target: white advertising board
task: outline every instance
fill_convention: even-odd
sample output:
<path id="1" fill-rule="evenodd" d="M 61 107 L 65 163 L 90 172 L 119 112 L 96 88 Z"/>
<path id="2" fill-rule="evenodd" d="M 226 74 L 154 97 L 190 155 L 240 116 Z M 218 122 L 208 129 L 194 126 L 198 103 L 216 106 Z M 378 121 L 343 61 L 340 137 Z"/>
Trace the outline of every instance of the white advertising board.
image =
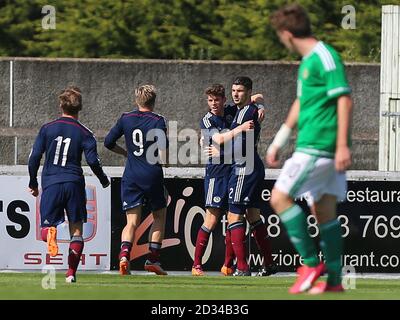
<path id="1" fill-rule="evenodd" d="M 0 176 L 0 269 L 18 270 L 23 269 L 41 269 L 46 266 L 51 266 L 57 269 L 68 269 L 68 262 L 69 234 L 67 221 L 57 227 L 57 236 L 59 247 L 59 254 L 53 258 L 47 252 L 46 243 L 41 240 L 40 229 L 40 195 L 36 199 L 28 191 L 29 176 Z M 88 218 L 84 226 L 83 235 L 85 244 L 79 270 L 110 270 L 111 206 L 111 187 L 103 189 L 96 177 L 85 177 L 86 183 L 87 208 Z"/>

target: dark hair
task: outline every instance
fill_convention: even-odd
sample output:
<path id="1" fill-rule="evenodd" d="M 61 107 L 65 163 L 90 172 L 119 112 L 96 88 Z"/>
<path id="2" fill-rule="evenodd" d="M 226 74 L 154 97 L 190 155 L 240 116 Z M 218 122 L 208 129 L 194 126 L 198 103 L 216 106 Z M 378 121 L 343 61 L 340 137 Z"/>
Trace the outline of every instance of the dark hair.
<path id="1" fill-rule="evenodd" d="M 78 112 L 82 110 L 82 98 L 81 91 L 78 87 L 74 86 L 69 86 L 61 92 L 58 98 L 61 109 L 62 108 L 63 112 L 69 115 L 74 115 L 78 114 Z"/>
<path id="2" fill-rule="evenodd" d="M 205 94 L 208 95 L 218 96 L 221 97 L 225 97 L 225 89 L 223 85 L 219 84 L 213 84 L 213 85 L 209 87 L 205 90 Z"/>
<path id="3" fill-rule="evenodd" d="M 305 9 L 297 4 L 291 4 L 283 7 L 277 11 L 273 13 L 271 19 L 271 23 L 274 29 L 278 31 L 282 31 L 286 30 L 292 33 L 294 37 L 300 38 L 304 38 L 312 36 L 311 25 L 309 17 Z"/>
<path id="4" fill-rule="evenodd" d="M 241 76 L 239 77 L 238 77 L 233 81 L 233 85 L 242 85 L 248 90 L 252 90 L 252 81 L 249 77 Z"/>

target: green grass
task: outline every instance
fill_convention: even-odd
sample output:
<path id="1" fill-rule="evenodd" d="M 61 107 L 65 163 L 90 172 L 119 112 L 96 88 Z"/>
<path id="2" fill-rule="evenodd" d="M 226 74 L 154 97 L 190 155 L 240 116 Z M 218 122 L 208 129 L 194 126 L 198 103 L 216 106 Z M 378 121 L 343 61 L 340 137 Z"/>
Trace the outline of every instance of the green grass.
<path id="1" fill-rule="evenodd" d="M 362 299 L 400 299 L 400 280 L 357 279 L 355 290 L 349 290 L 343 294 L 336 294 L 332 293 L 319 296 L 311 296 L 306 294 L 298 295 L 288 295 L 287 290 L 294 281 L 294 277 L 250 277 L 240 278 L 216 276 L 195 277 L 185 276 L 168 276 L 164 277 L 148 275 L 135 275 L 123 277 L 112 274 L 89 274 L 83 272 L 79 274 L 78 283 L 66 284 L 62 273 L 58 273 L 56 279 L 56 290 L 44 290 L 41 285 L 44 274 L 38 273 L 0 273 L 0 299 L 112 299 L 163 300 L 205 300 L 236 300 L 244 300 L 255 299 L 259 300 L 278 299 Z"/>

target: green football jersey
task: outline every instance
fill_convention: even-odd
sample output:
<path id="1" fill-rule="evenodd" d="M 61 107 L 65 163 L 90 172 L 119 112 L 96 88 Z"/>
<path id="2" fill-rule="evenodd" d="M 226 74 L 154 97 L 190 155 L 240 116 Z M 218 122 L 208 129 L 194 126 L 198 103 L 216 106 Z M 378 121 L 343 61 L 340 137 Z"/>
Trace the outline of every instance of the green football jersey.
<path id="1" fill-rule="evenodd" d="M 302 59 L 299 69 L 297 88 L 297 96 L 300 102 L 300 112 L 298 122 L 298 134 L 296 150 L 318 155 L 333 157 L 336 149 L 337 125 L 337 100 L 340 96 L 351 92 L 346 76 L 344 66 L 338 53 L 331 47 L 322 42 L 318 42 L 313 51 Z"/>

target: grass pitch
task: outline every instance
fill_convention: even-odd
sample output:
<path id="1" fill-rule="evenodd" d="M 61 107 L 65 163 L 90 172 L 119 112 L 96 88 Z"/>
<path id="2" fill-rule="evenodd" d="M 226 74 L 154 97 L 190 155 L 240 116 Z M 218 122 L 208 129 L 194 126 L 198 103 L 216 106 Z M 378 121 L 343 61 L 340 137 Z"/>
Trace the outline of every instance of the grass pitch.
<path id="1" fill-rule="evenodd" d="M 233 277 L 211 276 L 198 277 L 182 276 L 170 276 L 134 275 L 122 277 L 115 274 L 91 274 L 80 272 L 76 283 L 66 284 L 63 272 L 56 275 L 56 289 L 42 289 L 42 280 L 45 275 L 40 273 L 0 273 L 0 299 L 29 299 L 79 299 L 101 299 L 169 300 L 256 300 L 327 299 L 331 300 L 354 299 L 360 300 L 371 299 L 400 299 L 400 280 L 356 279 L 356 289 L 349 290 L 342 294 L 330 293 L 317 296 L 312 296 L 307 294 L 290 295 L 286 292 L 295 279 L 294 277 L 277 276 L 267 277 Z"/>

